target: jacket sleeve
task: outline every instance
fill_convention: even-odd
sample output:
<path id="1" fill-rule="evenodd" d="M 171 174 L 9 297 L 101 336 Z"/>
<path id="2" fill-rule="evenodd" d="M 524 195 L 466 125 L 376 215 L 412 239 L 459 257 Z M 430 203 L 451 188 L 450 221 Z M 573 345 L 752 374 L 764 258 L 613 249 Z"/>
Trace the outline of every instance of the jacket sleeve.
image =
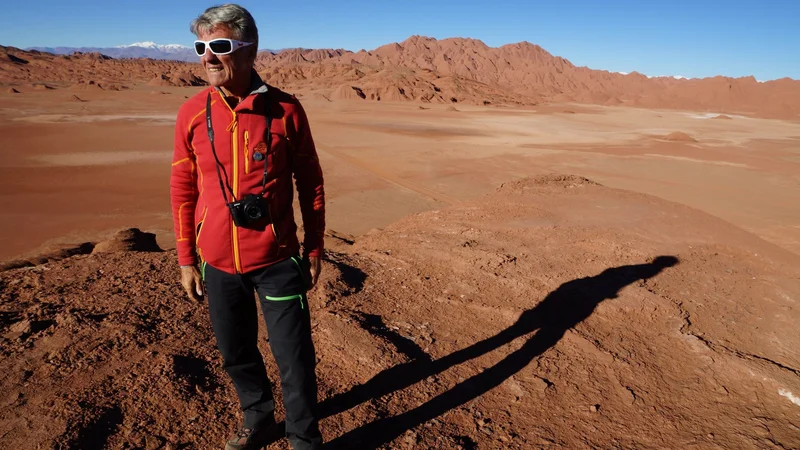
<path id="1" fill-rule="evenodd" d="M 304 231 L 303 248 L 304 256 L 322 256 L 324 249 L 325 215 L 325 206 L 324 183 L 322 171 L 306 114 L 301 104 L 296 100 L 296 109 L 290 118 L 293 122 L 295 134 L 292 150 L 293 154 L 290 159 L 295 180 L 302 217 Z"/>
<path id="2" fill-rule="evenodd" d="M 170 180 L 170 194 L 174 228 L 179 264 L 183 266 L 195 265 L 197 262 L 195 244 L 194 215 L 198 197 L 197 176 L 195 156 L 190 143 L 190 134 L 183 107 L 176 121 L 174 137 L 174 149 Z"/>

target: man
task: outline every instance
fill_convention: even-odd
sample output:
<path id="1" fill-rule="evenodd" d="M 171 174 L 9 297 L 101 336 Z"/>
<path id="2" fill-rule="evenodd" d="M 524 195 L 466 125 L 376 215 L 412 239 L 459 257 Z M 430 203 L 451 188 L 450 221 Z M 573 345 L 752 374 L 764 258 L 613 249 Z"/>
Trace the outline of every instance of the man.
<path id="1" fill-rule="evenodd" d="M 226 445 L 227 450 L 259 449 L 270 442 L 275 426 L 274 402 L 262 357 L 257 346 L 258 318 L 254 296 L 258 297 L 267 327 L 271 349 L 279 369 L 286 416 L 286 435 L 295 450 L 321 448 L 322 440 L 316 416 L 317 396 L 315 351 L 311 336 L 307 290 L 314 286 L 320 273 L 325 221 L 323 177 L 305 112 L 297 99 L 263 82 L 253 68 L 258 48 L 258 31 L 252 15 L 242 7 L 230 4 L 209 8 L 191 23 L 191 31 L 199 38 L 194 45 L 211 86 L 184 103 L 178 112 L 170 186 L 172 208 L 182 284 L 190 298 L 201 299 L 205 283 L 212 326 L 225 368 L 233 382 L 243 411 L 244 422 Z M 304 230 L 302 257 L 293 212 L 293 175 L 296 183 Z"/>

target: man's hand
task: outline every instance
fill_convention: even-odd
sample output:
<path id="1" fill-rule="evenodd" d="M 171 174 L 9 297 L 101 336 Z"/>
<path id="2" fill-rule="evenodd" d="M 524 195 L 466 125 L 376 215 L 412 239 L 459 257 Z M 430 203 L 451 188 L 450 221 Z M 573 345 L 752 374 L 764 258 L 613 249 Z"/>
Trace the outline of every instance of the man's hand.
<path id="1" fill-rule="evenodd" d="M 309 256 L 308 258 L 309 262 L 311 279 L 310 282 L 309 290 L 313 288 L 316 284 L 320 275 L 322 267 L 321 262 L 321 258 L 316 256 Z"/>
<path id="2" fill-rule="evenodd" d="M 197 268 L 194 266 L 190 266 L 186 267 L 181 267 L 181 283 L 189 299 L 197 300 L 198 301 L 203 299 L 203 283 L 201 275 Z"/>

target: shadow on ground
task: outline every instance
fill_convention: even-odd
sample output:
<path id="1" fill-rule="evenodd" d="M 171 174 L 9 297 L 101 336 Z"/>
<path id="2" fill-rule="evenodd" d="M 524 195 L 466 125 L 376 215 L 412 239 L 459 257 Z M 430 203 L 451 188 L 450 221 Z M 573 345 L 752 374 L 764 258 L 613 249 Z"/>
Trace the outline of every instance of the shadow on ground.
<path id="1" fill-rule="evenodd" d="M 523 312 L 515 324 L 493 336 L 439 359 L 419 358 L 385 370 L 365 383 L 320 403 L 320 417 L 327 417 L 343 412 L 362 403 L 401 390 L 462 363 L 489 353 L 523 336 L 535 332 L 519 349 L 511 353 L 498 363 L 467 379 L 447 391 L 432 398 L 423 404 L 401 414 L 376 420 L 350 431 L 330 442 L 325 448 L 360 449 L 372 449 L 392 441 L 406 432 L 478 397 L 496 387 L 528 365 L 531 361 L 556 345 L 566 332 L 590 316 L 600 302 L 616 298 L 621 289 L 635 282 L 654 277 L 666 268 L 676 265 L 679 261 L 675 256 L 659 256 L 649 263 L 610 268 L 595 276 L 578 279 L 564 283 L 533 308 Z"/>

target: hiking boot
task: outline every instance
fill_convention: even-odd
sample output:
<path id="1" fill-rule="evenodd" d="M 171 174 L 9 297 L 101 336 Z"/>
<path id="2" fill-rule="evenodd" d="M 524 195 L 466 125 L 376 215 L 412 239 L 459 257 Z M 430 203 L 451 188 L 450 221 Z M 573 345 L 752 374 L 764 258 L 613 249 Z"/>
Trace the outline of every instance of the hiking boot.
<path id="1" fill-rule="evenodd" d="M 258 429 L 249 428 L 242 426 L 226 443 L 225 450 L 259 450 L 275 441 L 275 436 L 276 426 L 272 424 Z"/>

